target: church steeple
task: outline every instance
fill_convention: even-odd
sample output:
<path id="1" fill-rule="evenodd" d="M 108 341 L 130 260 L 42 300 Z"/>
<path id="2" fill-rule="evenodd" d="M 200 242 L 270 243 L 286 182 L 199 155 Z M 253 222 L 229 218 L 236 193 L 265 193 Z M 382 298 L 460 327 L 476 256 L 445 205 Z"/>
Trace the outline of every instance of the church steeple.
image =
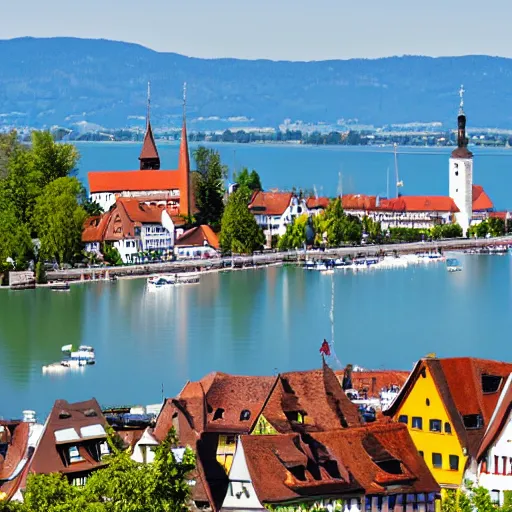
<path id="1" fill-rule="evenodd" d="M 187 216 L 191 214 L 191 204 L 190 181 L 190 165 L 187 134 L 186 123 L 186 83 L 184 83 L 183 90 L 183 114 L 181 138 L 179 156 L 178 168 L 180 175 L 181 188 L 180 201 L 180 213 Z"/>
<path id="2" fill-rule="evenodd" d="M 152 131 L 150 119 L 151 84 L 148 82 L 147 104 L 146 123 L 146 129 L 142 149 L 139 157 L 140 163 L 140 170 L 156 170 L 160 169 L 160 159 Z"/>
<path id="3" fill-rule="evenodd" d="M 468 139 L 466 135 L 466 116 L 464 110 L 464 88 L 461 84 L 461 87 L 459 91 L 460 101 L 458 119 L 458 123 L 457 148 L 452 153 L 452 158 L 472 158 L 472 153 L 467 149 L 468 143 Z"/>

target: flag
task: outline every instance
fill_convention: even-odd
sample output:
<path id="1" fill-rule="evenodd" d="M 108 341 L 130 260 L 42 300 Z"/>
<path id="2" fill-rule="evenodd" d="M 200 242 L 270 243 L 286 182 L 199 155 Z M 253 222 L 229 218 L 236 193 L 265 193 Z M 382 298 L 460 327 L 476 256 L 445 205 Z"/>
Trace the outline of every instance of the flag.
<path id="1" fill-rule="evenodd" d="M 324 340 L 319 351 L 321 352 L 319 353 L 326 355 L 326 356 L 330 356 L 331 353 L 329 344 L 328 344 L 327 340 L 324 339 Z"/>

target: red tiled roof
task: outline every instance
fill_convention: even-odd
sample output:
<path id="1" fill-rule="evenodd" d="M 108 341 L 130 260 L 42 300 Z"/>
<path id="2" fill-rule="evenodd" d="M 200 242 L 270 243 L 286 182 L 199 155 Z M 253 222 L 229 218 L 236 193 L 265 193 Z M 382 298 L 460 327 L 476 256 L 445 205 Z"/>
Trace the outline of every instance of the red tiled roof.
<path id="1" fill-rule="evenodd" d="M 280 374 L 261 413 L 279 433 L 287 433 L 298 431 L 315 432 L 339 428 L 358 426 L 362 423 L 356 406 L 351 402 L 342 389 L 339 381 L 333 371 L 324 363 L 323 369 L 319 370 L 296 372 L 291 372 Z M 303 424 L 294 421 L 292 414 L 298 412 L 306 418 Z"/>
<path id="2" fill-rule="evenodd" d="M 473 157 L 473 154 L 466 148 L 468 147 L 457 147 L 452 151 L 451 156 L 452 158 L 456 158 L 469 159 Z"/>
<path id="3" fill-rule="evenodd" d="M 460 211 L 459 210 L 453 199 L 447 196 L 401 196 L 401 197 L 390 199 L 382 199 L 380 202 L 380 210 L 389 211 L 428 212 L 426 211 L 447 212 L 455 213 Z"/>
<path id="4" fill-rule="evenodd" d="M 288 434 L 273 436 L 242 436 L 241 440 L 252 483 L 260 502 L 268 504 L 318 498 L 326 495 L 339 496 L 361 492 L 368 494 L 393 494 L 425 492 L 439 492 L 439 487 L 413 444 L 406 426 L 401 424 L 375 424 L 370 426 L 314 433 L 306 435 Z M 396 460 L 401 474 L 388 473 L 378 465 L 386 459 Z"/>
<path id="5" fill-rule="evenodd" d="M 5 494 L 5 499 L 10 500 L 17 491 L 22 483 L 24 471 L 28 465 L 28 459 L 24 468 L 17 475 L 15 473 L 21 462 L 28 457 L 27 451 L 30 429 L 30 425 L 25 422 L 18 422 L 7 424 L 4 422 L 0 422 L 0 426 L 4 426 L 9 434 L 7 439 L 4 438 L 0 440 L 8 443 L 7 451 L 5 459 L 0 455 L 0 495 Z"/>
<path id="6" fill-rule="evenodd" d="M 328 206 L 330 201 L 329 198 L 325 197 L 309 197 L 306 202 L 308 209 L 324 209 Z"/>
<path id="7" fill-rule="evenodd" d="M 206 225 L 202 225 L 190 229 L 182 234 L 176 241 L 175 246 L 178 247 L 193 246 L 195 247 L 204 246 L 206 241 L 206 244 L 216 249 L 219 249 L 219 241 L 217 236 L 210 226 Z"/>
<path id="8" fill-rule="evenodd" d="M 473 206 L 472 204 L 473 211 L 478 211 L 491 210 L 494 206 L 488 195 L 487 195 L 482 186 L 476 185 L 472 185 L 472 196 Z"/>
<path id="9" fill-rule="evenodd" d="M 479 461 L 483 457 L 484 457 L 487 450 L 500 434 L 510 416 L 512 409 L 512 372 L 508 378 L 498 403 L 479 448 L 477 457 Z"/>
<path id="10" fill-rule="evenodd" d="M 507 211 L 502 211 L 498 212 L 490 212 L 489 216 L 492 218 L 498 218 L 504 221 L 508 218 L 509 218 L 509 212 Z"/>
<path id="11" fill-rule="evenodd" d="M 181 186 L 180 174 L 178 170 L 137 170 L 135 171 L 93 171 L 88 173 L 88 177 L 90 193 L 110 192 L 110 193 L 126 191 L 154 191 L 179 190 Z"/>
<path id="12" fill-rule="evenodd" d="M 163 205 L 157 206 L 141 203 L 138 198 L 118 198 L 115 205 L 119 208 L 120 206 L 124 208 L 130 220 L 134 222 L 143 223 L 161 223 L 162 213 L 165 208 Z"/>
<path id="13" fill-rule="evenodd" d="M 398 396 L 391 405 L 384 413 L 388 417 L 396 414 L 399 408 L 410 392 L 423 369 L 429 369 L 437 389 L 449 414 L 456 432 L 462 444 L 468 451 L 469 457 L 475 457 L 486 429 L 494 411 L 505 380 L 512 371 L 512 364 L 503 362 L 465 357 L 466 358 L 447 358 L 443 359 L 427 358 L 420 360 L 416 365 L 406 383 L 402 388 Z M 503 378 L 497 392 L 483 393 L 482 380 L 482 375 L 491 375 Z M 463 416 L 480 415 L 483 421 L 483 428 L 465 428 L 463 421 Z"/>
<path id="14" fill-rule="evenodd" d="M 110 217 L 110 212 L 107 212 L 99 216 L 88 217 L 84 223 L 84 227 L 82 233 L 82 242 L 96 242 L 103 241 Z"/>
<path id="15" fill-rule="evenodd" d="M 70 403 L 64 400 L 56 400 L 48 419 L 44 430 L 31 460 L 30 471 L 37 474 L 43 473 L 47 474 L 55 472 L 66 473 L 88 472 L 104 466 L 104 462 L 95 460 L 84 446 L 83 441 L 73 442 L 61 445 L 56 443 L 55 432 L 66 429 L 74 429 L 80 437 L 80 429 L 84 427 L 99 424 L 105 428 L 107 423 L 96 400 L 92 399 L 84 402 Z M 63 449 L 72 445 L 78 446 L 83 460 L 69 465 L 65 464 L 61 455 Z"/>
<path id="16" fill-rule="evenodd" d="M 367 210 L 376 210 L 376 196 L 370 196 L 362 194 L 347 194 L 342 196 L 342 205 L 344 209 Z"/>
<path id="17" fill-rule="evenodd" d="M 253 195 L 250 203 L 249 204 L 249 208 L 253 214 L 274 215 L 282 215 L 286 210 L 290 204 L 293 196 L 292 192 L 270 192 L 256 191 Z"/>

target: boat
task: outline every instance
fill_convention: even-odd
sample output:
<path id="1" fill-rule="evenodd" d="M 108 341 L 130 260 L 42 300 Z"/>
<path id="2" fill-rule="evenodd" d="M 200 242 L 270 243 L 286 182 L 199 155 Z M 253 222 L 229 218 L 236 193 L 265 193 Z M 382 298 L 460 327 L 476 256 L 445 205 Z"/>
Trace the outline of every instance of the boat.
<path id="1" fill-rule="evenodd" d="M 179 285 L 188 284 L 195 284 L 199 283 L 200 277 L 196 274 L 185 274 L 181 275 L 177 274 L 167 275 L 153 276 L 149 277 L 147 281 L 149 288 L 159 288 Z"/>
<path id="2" fill-rule="evenodd" d="M 78 360 L 86 362 L 83 364 L 94 364 L 95 360 L 95 352 L 93 347 L 85 345 L 80 345 L 77 351 L 73 350 L 73 344 L 64 345 L 61 350 L 69 355 L 64 361 L 74 360 Z"/>
<path id="3" fill-rule="evenodd" d="M 459 261 L 455 258 L 448 258 L 446 261 L 446 265 L 448 272 L 452 272 L 461 271 L 462 267 Z"/>
<path id="4" fill-rule="evenodd" d="M 51 290 L 56 291 L 68 291 L 70 290 L 70 286 L 68 282 L 64 281 L 58 281 L 56 282 L 50 283 L 49 287 L 50 287 Z"/>

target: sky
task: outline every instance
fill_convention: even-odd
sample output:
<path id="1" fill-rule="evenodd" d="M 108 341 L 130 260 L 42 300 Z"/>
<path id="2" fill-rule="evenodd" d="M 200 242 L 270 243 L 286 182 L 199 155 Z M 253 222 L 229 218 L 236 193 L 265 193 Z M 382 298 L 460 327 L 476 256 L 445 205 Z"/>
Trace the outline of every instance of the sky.
<path id="1" fill-rule="evenodd" d="M 511 0 L 490 0 L 489 4 L 476 0 L 209 0 L 36 0 L 11 1 L 2 0 L 2 20 L 0 24 L 0 39 L 28 36 L 40 37 L 69 36 L 87 38 L 101 38 L 138 43 L 155 50 L 205 58 L 230 57 L 253 59 L 263 58 L 275 60 L 314 60 L 381 57 L 404 54 L 433 56 L 482 54 L 512 57 L 512 33 L 509 27 L 512 10 Z"/>

